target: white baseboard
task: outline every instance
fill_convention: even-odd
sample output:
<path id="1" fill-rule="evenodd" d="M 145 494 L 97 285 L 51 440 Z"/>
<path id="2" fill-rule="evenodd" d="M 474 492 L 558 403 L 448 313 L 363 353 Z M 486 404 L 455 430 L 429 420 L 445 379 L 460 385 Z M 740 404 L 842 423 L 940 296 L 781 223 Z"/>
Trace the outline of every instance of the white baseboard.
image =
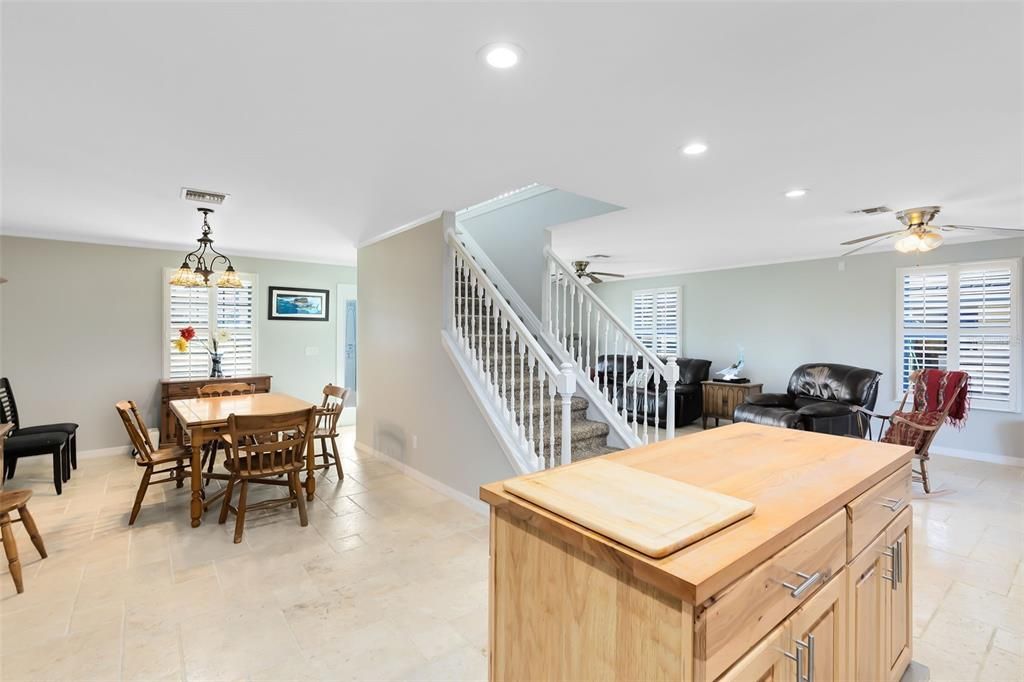
<path id="1" fill-rule="evenodd" d="M 992 463 L 1017 467 L 1024 467 L 1024 458 L 1015 457 L 1004 455 L 944 447 L 932 447 L 929 454 L 952 457 L 962 459 Z"/>
<path id="2" fill-rule="evenodd" d="M 481 500 L 472 497 L 453 488 L 394 458 L 363 443 L 356 441 L 355 446 L 357 451 L 384 459 L 401 471 L 402 473 L 436 491 L 466 506 L 474 512 L 485 515 L 489 513 L 489 506 Z"/>
<path id="3" fill-rule="evenodd" d="M 80 460 L 108 456 L 119 455 L 127 457 L 133 449 L 129 446 L 113 446 L 113 447 L 85 450 L 77 452 L 77 458 Z"/>

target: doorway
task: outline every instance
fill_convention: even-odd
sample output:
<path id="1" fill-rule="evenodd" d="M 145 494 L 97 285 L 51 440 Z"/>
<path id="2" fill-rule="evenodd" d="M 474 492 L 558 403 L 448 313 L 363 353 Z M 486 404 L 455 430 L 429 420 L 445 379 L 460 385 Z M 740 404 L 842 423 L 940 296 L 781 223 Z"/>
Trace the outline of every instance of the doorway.
<path id="1" fill-rule="evenodd" d="M 337 385 L 344 386 L 350 390 L 339 423 L 341 425 L 355 425 L 358 401 L 357 352 L 357 290 L 354 284 L 339 284 L 337 288 L 337 309 L 339 313 L 337 328 L 338 339 L 337 348 Z"/>

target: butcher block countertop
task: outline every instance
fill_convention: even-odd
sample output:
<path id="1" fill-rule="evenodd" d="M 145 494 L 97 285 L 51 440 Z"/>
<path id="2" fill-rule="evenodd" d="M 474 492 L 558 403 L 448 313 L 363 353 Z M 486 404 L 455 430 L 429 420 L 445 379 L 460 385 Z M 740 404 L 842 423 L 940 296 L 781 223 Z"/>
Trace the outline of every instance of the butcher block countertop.
<path id="1" fill-rule="evenodd" d="M 485 502 L 584 551 L 605 559 L 690 604 L 700 604 L 832 516 L 855 498 L 911 461 L 912 448 L 745 423 L 738 423 L 604 456 L 604 460 L 753 503 L 755 513 L 660 559 L 646 555 L 505 490 L 503 481 L 481 486 L 480 497 Z M 588 485 L 587 460 L 556 469 L 563 485 L 574 468 L 580 470 L 580 486 Z M 671 486 L 652 486 L 652 490 L 671 490 Z"/>

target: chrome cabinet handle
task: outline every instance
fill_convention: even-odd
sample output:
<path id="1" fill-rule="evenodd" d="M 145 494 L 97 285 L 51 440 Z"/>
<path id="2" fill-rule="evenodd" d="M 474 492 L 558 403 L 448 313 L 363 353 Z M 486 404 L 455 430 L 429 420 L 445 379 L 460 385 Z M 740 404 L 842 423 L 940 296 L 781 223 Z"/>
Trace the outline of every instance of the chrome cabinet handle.
<path id="1" fill-rule="evenodd" d="M 895 561 L 894 568 L 895 569 L 894 574 L 898 583 L 902 584 L 904 580 L 903 540 L 901 539 L 896 542 L 894 549 L 894 557 Z"/>
<path id="2" fill-rule="evenodd" d="M 800 585 L 796 586 L 786 582 L 781 583 L 783 586 L 791 590 L 791 596 L 798 599 L 815 585 L 822 580 L 822 572 L 816 572 L 810 575 L 801 572 L 797 572 L 798 576 L 804 579 Z"/>
<path id="3" fill-rule="evenodd" d="M 788 652 L 783 652 L 785 656 L 796 663 L 796 673 L 795 678 L 796 682 L 813 682 L 814 639 L 814 636 L 809 634 L 807 643 L 800 640 L 794 640 L 796 647 L 795 655 Z M 802 674 L 802 662 L 801 651 L 807 649 L 807 656 L 808 672 L 806 676 Z"/>
<path id="4" fill-rule="evenodd" d="M 900 498 L 898 499 L 886 497 L 883 502 L 878 503 L 894 513 L 899 511 L 905 504 L 905 498 Z"/>
<path id="5" fill-rule="evenodd" d="M 795 653 L 783 652 L 784 656 L 789 659 L 795 661 L 795 668 L 796 672 L 795 677 L 795 682 L 807 682 L 801 671 L 801 660 L 802 662 L 801 651 L 804 643 L 795 639 L 797 646 Z"/>
<path id="6" fill-rule="evenodd" d="M 814 682 L 814 666 L 815 644 L 815 639 L 813 634 L 808 634 L 808 642 L 807 647 L 808 651 L 807 662 L 807 682 Z"/>

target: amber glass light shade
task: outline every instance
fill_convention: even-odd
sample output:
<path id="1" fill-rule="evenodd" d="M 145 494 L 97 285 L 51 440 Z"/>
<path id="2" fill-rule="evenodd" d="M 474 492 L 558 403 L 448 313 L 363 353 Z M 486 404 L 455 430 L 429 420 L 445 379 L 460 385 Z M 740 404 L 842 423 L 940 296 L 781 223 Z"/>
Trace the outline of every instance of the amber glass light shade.
<path id="1" fill-rule="evenodd" d="M 195 274 L 191 268 L 184 262 L 180 268 L 176 270 L 169 282 L 172 285 L 187 287 L 194 287 L 202 285 L 202 278 Z"/>
<path id="2" fill-rule="evenodd" d="M 217 282 L 217 286 L 223 288 L 242 288 L 243 284 L 237 273 L 232 266 L 228 266 Z"/>

